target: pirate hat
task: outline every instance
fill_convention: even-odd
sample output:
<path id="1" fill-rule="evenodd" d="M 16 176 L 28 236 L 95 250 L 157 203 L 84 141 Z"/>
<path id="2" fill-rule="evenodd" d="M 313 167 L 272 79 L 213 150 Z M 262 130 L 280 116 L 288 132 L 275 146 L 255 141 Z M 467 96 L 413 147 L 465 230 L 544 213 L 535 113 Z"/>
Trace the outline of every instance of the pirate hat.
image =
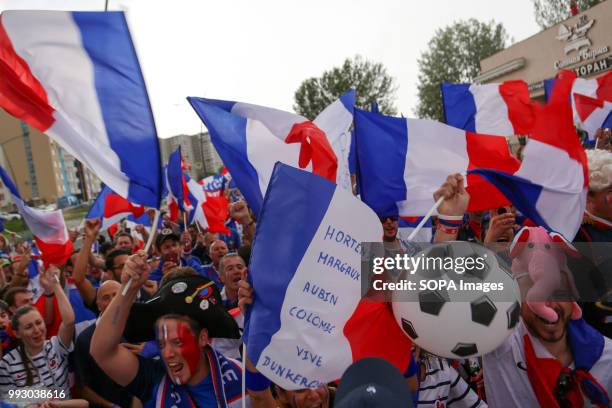
<path id="1" fill-rule="evenodd" d="M 190 276 L 188 277 L 178 277 L 169 281 L 157 291 L 155 297 L 146 302 L 133 304 L 129 315 L 124 334 L 125 339 L 129 342 L 141 342 L 155 339 L 155 323 L 158 318 L 168 314 L 176 314 L 188 316 L 200 324 L 202 328 L 206 328 L 211 338 L 240 338 L 239 328 L 236 322 L 224 308 L 219 291 L 214 282 L 207 278 L 200 276 Z"/>

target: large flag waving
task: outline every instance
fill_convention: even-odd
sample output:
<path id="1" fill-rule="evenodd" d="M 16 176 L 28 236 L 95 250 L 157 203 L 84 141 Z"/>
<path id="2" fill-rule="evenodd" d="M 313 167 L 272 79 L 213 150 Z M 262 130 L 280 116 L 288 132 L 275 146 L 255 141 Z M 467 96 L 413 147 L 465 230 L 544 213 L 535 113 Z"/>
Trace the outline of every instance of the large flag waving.
<path id="1" fill-rule="evenodd" d="M 518 80 L 514 81 L 508 81 L 498 84 L 464 84 L 442 83 L 442 98 L 446 123 L 452 126 L 471 132 L 505 136 L 530 134 L 533 126 L 533 114 L 528 87 L 524 81 Z"/>
<path id="2" fill-rule="evenodd" d="M 158 139 L 144 81 L 124 14 L 120 12 L 9 11 L 0 15 L 0 106 L 9 113 L 45 133 L 83 163 L 114 191 L 131 202 L 159 209 L 161 197 L 161 169 Z"/>
<path id="3" fill-rule="evenodd" d="M 608 100 L 593 98 L 580 94 L 574 94 L 574 99 L 575 109 L 580 119 L 579 127 L 583 130 L 587 132 L 590 141 L 595 142 L 596 133 L 598 129 L 606 127 L 606 123 L 612 112 L 612 98 Z"/>
<path id="4" fill-rule="evenodd" d="M 588 132 L 589 130 L 583 128 L 583 120 L 580 111 L 583 107 L 579 108 L 580 102 L 576 100 L 576 94 L 603 101 L 612 101 L 612 70 L 596 78 L 589 79 L 581 78 L 575 78 L 572 83 L 571 91 L 569 97 L 572 103 L 572 112 L 574 120 L 574 124 Z M 557 79 L 549 79 L 544 81 L 545 95 L 546 102 L 550 99 Z M 607 128 L 612 128 L 612 114 L 608 116 L 600 127 Z"/>
<path id="5" fill-rule="evenodd" d="M 510 155 L 505 137 L 478 134 L 461 130 L 441 123 L 429 120 L 397 118 L 355 109 L 355 135 L 359 168 L 359 186 L 362 199 L 380 216 L 397 215 L 409 217 L 422 216 L 434 205 L 433 194 L 451 173 L 465 173 L 469 168 L 493 168 L 513 172 L 519 167 L 519 161 Z M 474 175 L 467 175 L 467 188 L 470 195 L 469 211 L 478 211 L 507 205 L 508 201 L 493 185 Z"/>
<path id="6" fill-rule="evenodd" d="M 112 191 L 108 186 L 104 186 L 93 203 L 84 219 L 101 219 L 101 224 L 100 231 L 107 230 L 110 226 L 131 215 L 138 217 L 142 216 L 145 212 L 145 208 L 139 205 L 135 205 Z"/>
<path id="7" fill-rule="evenodd" d="M 72 253 L 73 249 L 73 245 L 68 236 L 67 230 L 61 210 L 49 211 L 43 211 L 27 206 L 21 197 L 17 188 L 4 169 L 0 166 L 0 177 L 3 183 L 9 191 L 13 201 L 28 227 L 34 236 L 37 246 L 40 251 L 43 262 L 47 265 L 51 264 L 56 265 L 60 265 L 66 262 Z"/>
<path id="8" fill-rule="evenodd" d="M 586 156 L 573 125 L 569 95 L 575 73 L 564 73 L 557 81 L 550 102 L 545 106 L 537 109 L 534 130 L 530 139 L 523 152 L 523 160 L 519 169 L 515 172 L 507 172 L 490 169 L 477 169 L 473 171 L 496 185 L 516 207 L 519 211 L 538 225 L 560 233 L 571 241 L 579 230 L 585 210 L 588 176 Z"/>
<path id="9" fill-rule="evenodd" d="M 410 341 L 402 332 L 386 304 L 361 301 L 361 242 L 381 241 L 382 227 L 377 216 L 356 198 L 330 181 L 279 162 L 274 168 L 257 227 L 249 269 L 255 294 L 253 306 L 247 312 L 244 335 L 248 356 L 262 374 L 283 388 L 291 390 L 313 387 L 338 379 L 353 361 L 370 356 L 385 358 L 403 371 L 407 368 Z M 275 256 L 279 251 L 281 245 L 283 257 Z M 283 237 L 282 243 L 277 239 Z"/>
<path id="10" fill-rule="evenodd" d="M 244 103 L 189 97 L 189 101 L 210 132 L 212 141 L 240 190 L 253 210 L 258 214 L 275 163 L 279 161 L 297 168 L 302 168 L 329 179 L 347 190 L 351 189 L 350 175 L 348 163 L 351 137 L 349 131 L 353 117 L 354 91 L 350 91 L 330 105 L 311 122 L 299 115 L 270 108 Z"/>

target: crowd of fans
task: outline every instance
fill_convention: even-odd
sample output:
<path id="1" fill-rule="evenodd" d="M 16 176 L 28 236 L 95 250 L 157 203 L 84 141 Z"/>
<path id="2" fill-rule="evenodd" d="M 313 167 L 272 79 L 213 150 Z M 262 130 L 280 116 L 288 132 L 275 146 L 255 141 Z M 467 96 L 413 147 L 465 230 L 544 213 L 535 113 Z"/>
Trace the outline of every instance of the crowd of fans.
<path id="1" fill-rule="evenodd" d="M 243 200 L 230 203 L 230 235 L 205 232 L 197 225 L 183 225 L 164 217 L 157 232 L 138 225 L 132 232 L 123 226 L 112 236 L 100 232 L 100 220 L 87 220 L 82 230 L 71 234 L 77 249 L 65 264 L 43 267 L 30 244 L 0 235 L 0 376 L 3 404 L 42 407 L 237 406 L 241 405 L 241 346 L 242 312 L 256 296 L 246 278 L 256 220 Z M 571 323 L 564 302 L 550 302 L 562 317 L 554 323 L 537 318 L 526 306 L 521 308 L 521 325 L 501 348 L 483 358 L 453 361 L 433 356 L 415 346 L 404 378 L 416 407 L 464 406 L 529 407 L 539 405 L 527 375 L 517 370 L 517 361 L 528 361 L 520 336 L 529 332 L 563 368 L 575 369 L 576 353 L 567 343 L 567 325 Z M 434 196 L 445 198 L 438 210 L 440 215 L 465 216 L 456 226 L 438 224 L 433 241 L 467 240 L 485 243 L 510 243 L 520 223 L 512 206 L 481 213 L 466 213 L 469 198 L 461 175 L 450 175 Z M 584 223 L 575 241 L 612 243 L 612 153 L 604 149 L 588 149 L 589 189 Z M 296 391 L 284 390 L 257 373 L 250 361 L 247 365 L 248 405 L 267 407 L 333 407 L 336 385 Z M 599 304 L 582 304 L 586 322 L 607 337 L 612 336 L 612 309 L 611 304 L 612 254 L 600 257 L 598 266 L 605 281 Z M 612 396 L 612 342 L 606 338 L 603 351 L 588 373 Z M 381 217 L 385 242 L 392 251 L 404 246 L 397 236 L 398 218 L 394 215 Z M 574 406 L 571 383 L 566 393 L 559 391 L 559 380 L 554 377 L 550 386 L 559 406 Z M 19 389 L 39 390 L 25 398 L 11 398 Z M 581 400 L 596 407 L 598 403 L 583 389 Z M 156 234 L 148 253 L 143 248 L 149 234 Z"/>

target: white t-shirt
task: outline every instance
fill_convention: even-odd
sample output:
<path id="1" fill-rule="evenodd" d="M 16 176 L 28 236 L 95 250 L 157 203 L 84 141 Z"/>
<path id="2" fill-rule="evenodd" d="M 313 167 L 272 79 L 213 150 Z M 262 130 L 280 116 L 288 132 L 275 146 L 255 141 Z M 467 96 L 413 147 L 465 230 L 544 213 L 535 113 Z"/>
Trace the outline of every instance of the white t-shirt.
<path id="1" fill-rule="evenodd" d="M 529 334 L 521 318 L 521 321 L 515 330 L 500 347 L 483 357 L 485 389 L 488 405 L 493 408 L 526 407 L 538 407 L 539 404 L 531 386 L 526 369 L 523 337 L 527 333 L 530 337 L 536 356 L 540 358 L 554 358 L 538 340 Z M 599 360 L 595 363 L 590 372 L 606 390 L 608 394 L 612 396 L 612 340 L 604 337 L 605 341 L 603 353 Z M 585 407 L 591 407 L 590 401 L 584 397 Z M 573 362 L 569 367 L 574 369 Z"/>
<path id="2" fill-rule="evenodd" d="M 70 386 L 68 378 L 69 367 L 68 366 L 68 354 L 72 351 L 73 347 L 72 343 L 67 347 L 62 344 L 58 336 L 53 336 L 51 339 L 44 342 L 43 349 L 40 353 L 34 356 L 29 356 L 30 362 L 30 371 L 33 377 L 33 383 L 32 388 L 51 390 L 63 391 L 64 399 L 70 399 Z M 15 403 L 20 401 L 13 401 L 8 398 L 8 391 L 26 387 L 27 375 L 21 356 L 18 349 L 15 349 L 5 355 L 0 362 L 0 394 L 3 400 Z"/>
<path id="3" fill-rule="evenodd" d="M 419 385 L 419 390 L 417 408 L 469 407 L 487 408 L 487 404 L 478 397 L 478 396 L 458 373 L 446 360 L 438 358 L 429 358 L 424 360 L 426 372 L 426 377 Z"/>

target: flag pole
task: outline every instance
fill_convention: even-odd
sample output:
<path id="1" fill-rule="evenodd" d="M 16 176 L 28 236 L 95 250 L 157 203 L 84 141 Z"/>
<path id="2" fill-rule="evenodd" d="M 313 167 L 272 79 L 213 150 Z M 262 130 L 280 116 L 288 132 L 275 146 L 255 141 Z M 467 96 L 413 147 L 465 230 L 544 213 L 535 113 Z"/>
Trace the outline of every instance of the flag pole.
<path id="1" fill-rule="evenodd" d="M 246 378 L 247 362 L 246 345 L 243 337 L 242 352 L 243 350 L 242 361 L 243 365 L 242 376 L 242 408 L 246 408 Z"/>
<path id="2" fill-rule="evenodd" d="M 155 213 L 151 229 L 151 233 L 150 233 L 146 244 L 144 250 L 147 254 L 151 246 L 154 238 L 157 232 L 157 227 L 160 215 L 160 211 L 157 209 L 155 209 Z M 132 278 L 130 278 L 125 286 L 122 291 L 122 296 L 126 296 L 127 293 L 130 287 L 132 282 Z"/>
<path id="3" fill-rule="evenodd" d="M 417 226 L 408 237 L 406 241 L 412 241 L 428 220 L 441 204 L 444 200 L 444 196 L 441 196 L 425 215 Z"/>

